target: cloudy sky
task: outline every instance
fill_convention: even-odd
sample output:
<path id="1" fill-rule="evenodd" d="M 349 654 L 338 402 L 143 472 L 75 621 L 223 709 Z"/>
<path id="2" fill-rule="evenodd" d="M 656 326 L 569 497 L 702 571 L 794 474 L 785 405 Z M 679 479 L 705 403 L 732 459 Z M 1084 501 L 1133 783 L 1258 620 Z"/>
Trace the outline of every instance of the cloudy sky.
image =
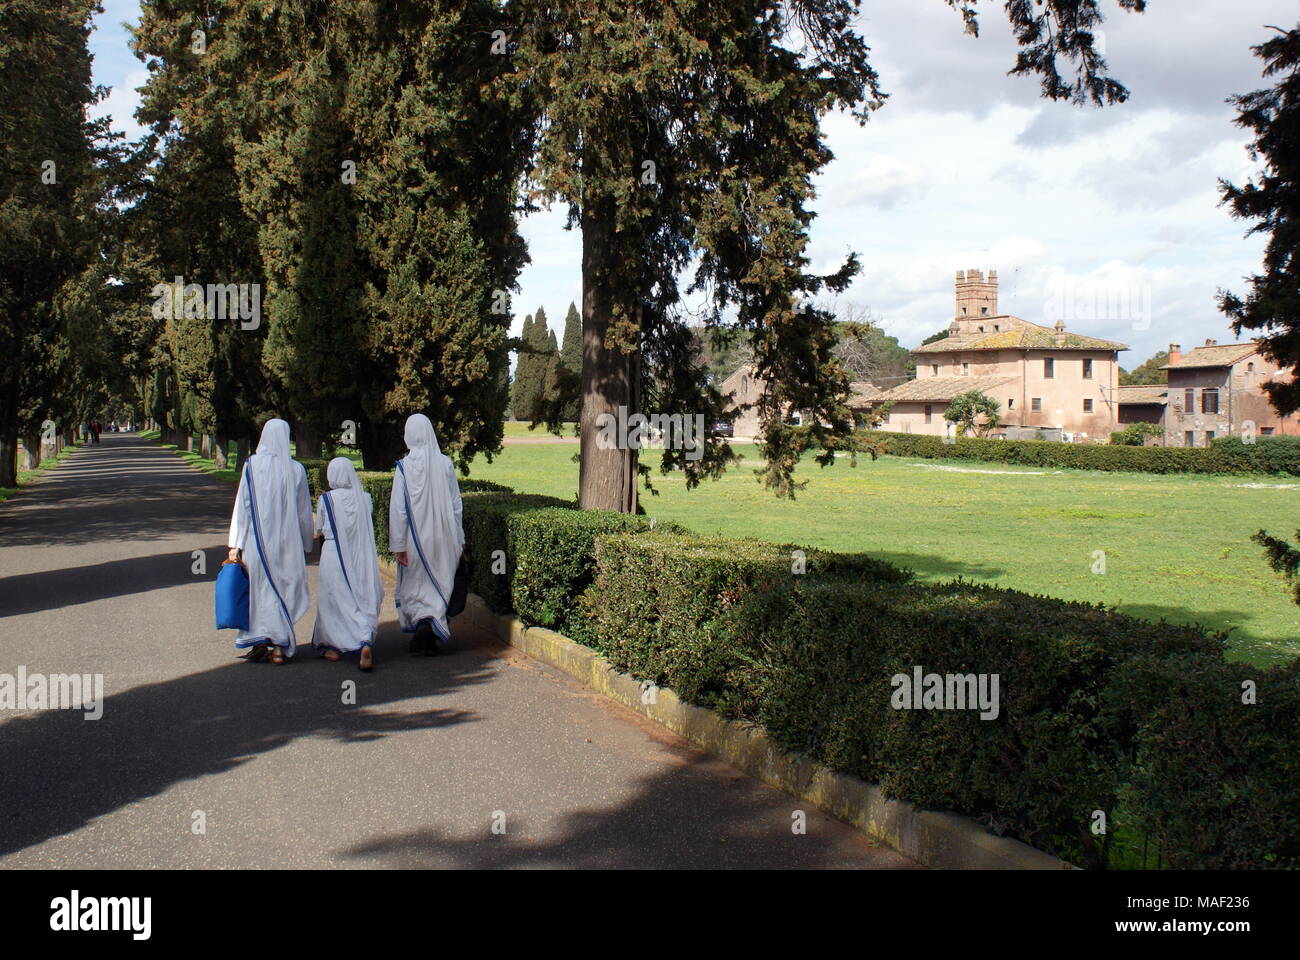
<path id="1" fill-rule="evenodd" d="M 1218 177 L 1241 183 L 1254 171 L 1227 97 L 1266 85 L 1249 47 L 1268 38 L 1268 25 L 1292 26 L 1300 16 L 1295 0 L 1152 0 L 1145 15 L 1126 14 L 1106 0 L 1105 53 L 1113 75 L 1132 91 L 1128 104 L 1100 109 L 1040 101 L 1035 79 L 1006 77 L 1016 50 L 999 3 L 985 3 L 979 39 L 965 34 L 959 17 L 941 0 L 864 0 L 861 27 L 890 100 L 863 128 L 847 116 L 831 116 L 825 130 L 836 158 L 820 176 L 812 241 L 815 270 L 828 273 L 850 249 L 859 253 L 864 270 L 841 302 L 870 308 L 884 328 L 910 348 L 948 323 L 953 313 L 953 271 L 972 267 L 999 271 L 1001 310 L 1041 323 L 1064 319 L 1073 330 L 1130 344 L 1120 361 L 1129 368 L 1174 341 L 1185 347 L 1233 337 L 1215 305 L 1216 288 L 1243 288 L 1242 278 L 1258 269 L 1263 243 L 1218 205 Z M 522 228 L 533 256 L 515 300 L 517 333 L 524 313 L 543 305 L 555 326 L 580 291 L 580 243 L 558 210 L 529 217 Z M 138 0 L 105 0 L 92 41 L 96 81 L 113 88 L 102 108 L 129 137 L 140 133 L 132 115 L 146 71 L 128 51 L 122 22 L 139 18 Z"/>

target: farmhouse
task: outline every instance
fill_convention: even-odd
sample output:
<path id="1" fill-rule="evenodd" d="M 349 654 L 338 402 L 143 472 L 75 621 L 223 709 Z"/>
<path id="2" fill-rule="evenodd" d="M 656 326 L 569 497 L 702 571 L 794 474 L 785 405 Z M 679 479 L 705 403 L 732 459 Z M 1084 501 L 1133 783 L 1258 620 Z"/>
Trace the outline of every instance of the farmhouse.
<path id="1" fill-rule="evenodd" d="M 1162 426 L 1166 446 L 1206 446 L 1219 436 L 1240 436 L 1252 433 L 1259 436 L 1300 434 L 1300 417 L 1283 418 L 1272 408 L 1262 385 L 1288 375 L 1260 355 L 1256 342 L 1221 344 L 1208 338 L 1204 345 L 1183 353 L 1179 344 L 1170 344 L 1168 364 L 1161 368 L 1167 371 L 1168 383 L 1163 385 L 1120 387 L 1120 423 L 1147 422 Z"/>
<path id="2" fill-rule="evenodd" d="M 1118 352 L 1129 348 L 1124 344 L 1067 331 L 1060 320 L 1051 328 L 998 312 L 996 271 L 990 270 L 987 277 L 975 269 L 956 273 L 956 311 L 946 337 L 917 348 L 917 378 L 886 391 L 882 399 L 893 403 L 882 426 L 886 430 L 943 435 L 949 430 L 943 415 L 953 397 L 976 389 L 999 403 L 1002 428 L 1008 436 L 1040 436 L 1051 438 L 1066 433 L 1081 439 L 1107 439 L 1119 422 L 1118 381 Z"/>

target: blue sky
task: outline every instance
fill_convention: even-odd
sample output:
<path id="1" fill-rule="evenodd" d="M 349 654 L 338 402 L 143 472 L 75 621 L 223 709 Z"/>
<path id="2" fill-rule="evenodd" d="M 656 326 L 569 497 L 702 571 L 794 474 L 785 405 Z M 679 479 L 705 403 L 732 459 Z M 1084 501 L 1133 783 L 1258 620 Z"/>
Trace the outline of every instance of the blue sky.
<path id="1" fill-rule="evenodd" d="M 1243 182 L 1253 171 L 1226 97 L 1265 85 L 1249 47 L 1268 37 L 1267 23 L 1290 27 L 1298 19 L 1296 0 L 1156 0 L 1142 16 L 1125 14 L 1108 1 L 1104 43 L 1113 74 L 1133 92 L 1128 104 L 1098 110 L 1041 102 L 1034 80 L 1006 77 L 1016 49 L 997 4 L 986 5 L 979 39 L 964 35 L 959 17 L 941 0 L 865 0 L 860 22 L 890 101 L 864 128 L 840 114 L 827 119 L 828 144 L 837 157 L 820 175 L 811 247 L 815 270 L 831 271 L 850 249 L 859 252 L 864 271 L 835 307 L 867 311 L 910 348 L 951 320 L 953 271 L 970 267 L 999 270 L 1001 310 L 1048 324 L 1060 313 L 1072 329 L 1132 345 L 1120 361 L 1129 368 L 1174 341 L 1187 348 L 1212 338 L 1225 343 L 1234 338 L 1213 302 L 1218 288 L 1243 289 L 1242 277 L 1258 270 L 1264 239 L 1243 237 L 1244 227 L 1218 205 L 1217 178 Z M 528 217 L 522 228 L 532 256 L 514 300 L 517 333 L 524 315 L 542 305 L 555 327 L 580 292 L 580 237 L 565 229 L 563 209 Z M 123 22 L 139 19 L 138 0 L 106 0 L 91 40 L 96 81 L 114 89 L 102 108 L 129 137 L 140 133 L 131 115 L 147 72 L 129 51 Z"/>

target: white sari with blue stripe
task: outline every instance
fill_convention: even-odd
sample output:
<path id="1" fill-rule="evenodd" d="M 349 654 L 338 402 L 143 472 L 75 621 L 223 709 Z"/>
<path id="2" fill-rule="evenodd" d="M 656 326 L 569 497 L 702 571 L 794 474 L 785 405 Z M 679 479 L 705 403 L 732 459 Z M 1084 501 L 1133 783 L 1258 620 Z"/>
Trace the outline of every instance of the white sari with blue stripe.
<path id="1" fill-rule="evenodd" d="M 408 565 L 399 567 L 395 599 L 402 631 L 413 632 L 423 620 L 429 620 L 440 643 L 450 637 L 446 611 L 455 573 L 464 544 L 461 497 L 452 461 L 441 453 L 431 422 L 421 413 L 407 419 L 404 438 L 409 452 L 395 471 L 389 513 L 391 551 L 408 553 Z"/>
<path id="2" fill-rule="evenodd" d="M 284 648 L 289 657 L 297 650 L 293 626 L 311 607 L 305 556 L 312 551 L 314 540 L 310 496 L 304 467 L 290 458 L 288 423 L 275 418 L 265 423 L 257 451 L 245 464 L 232 516 L 228 545 L 240 549 L 249 575 L 249 630 L 239 632 L 234 645 L 241 649 L 268 643 Z"/>

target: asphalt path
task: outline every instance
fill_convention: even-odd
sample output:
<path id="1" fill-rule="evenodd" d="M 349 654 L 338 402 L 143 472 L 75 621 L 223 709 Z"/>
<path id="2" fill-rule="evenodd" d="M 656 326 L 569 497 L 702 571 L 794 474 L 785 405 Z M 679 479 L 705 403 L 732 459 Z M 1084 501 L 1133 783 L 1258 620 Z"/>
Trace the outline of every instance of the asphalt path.
<path id="1" fill-rule="evenodd" d="M 449 654 L 435 658 L 410 658 L 393 614 L 390 583 L 373 674 L 316 657 L 309 643 L 315 608 L 298 625 L 299 655 L 283 667 L 237 660 L 232 631 L 214 630 L 212 581 L 222 560 L 234 486 L 188 467 L 177 456 L 131 434 L 106 434 L 0 506 L 0 682 L 5 675 L 102 674 L 105 696 L 100 720 L 67 709 L 0 709 L 0 867 L 99 868 L 377 868 L 914 868 L 908 859 L 701 752 L 685 741 L 523 655 L 455 622 Z M 791 829 L 799 810 L 806 811 L 806 834 Z"/>

